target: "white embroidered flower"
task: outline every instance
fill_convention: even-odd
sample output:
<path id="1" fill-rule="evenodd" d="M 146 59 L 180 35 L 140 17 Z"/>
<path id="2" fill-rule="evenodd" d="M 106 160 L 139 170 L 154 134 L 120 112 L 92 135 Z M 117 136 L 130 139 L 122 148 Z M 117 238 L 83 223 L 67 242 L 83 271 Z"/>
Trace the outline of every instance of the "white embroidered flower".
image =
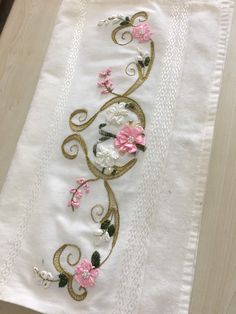
<path id="1" fill-rule="evenodd" d="M 111 24 L 109 23 L 115 24 L 120 23 L 128 20 L 126 19 L 130 17 L 125 17 L 124 15 L 120 14 L 117 15 L 114 15 L 109 17 L 106 19 L 100 20 L 97 25 L 97 26 L 101 26 Z"/>
<path id="2" fill-rule="evenodd" d="M 124 124 L 125 120 L 125 119 L 128 115 L 128 111 L 125 107 L 125 103 L 119 103 L 121 104 L 114 105 L 107 110 L 106 114 L 106 118 L 109 123 L 113 124 L 120 125 Z"/>
<path id="3" fill-rule="evenodd" d="M 54 279 L 53 275 L 49 272 L 44 270 L 40 271 L 39 271 L 38 267 L 34 267 L 34 272 L 38 280 L 38 281 L 44 288 L 48 288 L 53 280 Z"/>
<path id="4" fill-rule="evenodd" d="M 102 229 L 98 229 L 94 231 L 94 235 L 98 237 L 99 237 L 103 234 L 103 230 Z"/>
<path id="5" fill-rule="evenodd" d="M 138 48 L 137 50 L 139 54 L 136 58 L 136 61 L 140 63 L 140 65 L 147 66 L 148 66 L 148 65 L 150 62 L 150 56 L 148 52 L 146 51 L 141 50 Z"/>
<path id="6" fill-rule="evenodd" d="M 111 238 L 108 232 L 109 231 L 105 231 L 101 229 L 99 229 L 95 231 L 94 232 L 95 239 L 94 242 L 96 246 L 99 246 L 105 243 L 110 241 Z"/>
<path id="7" fill-rule="evenodd" d="M 103 239 L 105 242 L 109 242 L 111 238 L 108 232 L 106 231 L 103 236 Z"/>
<path id="8" fill-rule="evenodd" d="M 145 57 L 149 57 L 149 52 L 147 51 L 142 50 L 139 48 L 137 48 L 137 52 L 139 53 L 139 56 L 145 58 Z"/>
<path id="9" fill-rule="evenodd" d="M 100 144 L 97 147 L 97 151 L 95 160 L 97 164 L 106 169 L 107 171 L 112 172 L 112 171 L 117 159 L 119 158 L 119 155 L 112 145 L 104 146 L 106 145 Z"/>

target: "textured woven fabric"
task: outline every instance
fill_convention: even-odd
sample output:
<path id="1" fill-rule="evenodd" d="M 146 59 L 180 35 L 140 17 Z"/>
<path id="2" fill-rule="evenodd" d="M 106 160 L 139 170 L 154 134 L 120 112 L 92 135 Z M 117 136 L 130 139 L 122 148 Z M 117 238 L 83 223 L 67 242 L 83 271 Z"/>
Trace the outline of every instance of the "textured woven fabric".
<path id="1" fill-rule="evenodd" d="M 0 227 L 3 235 L 0 240 L 0 299 L 15 303 L 49 314 L 98 313 L 139 313 L 186 314 L 188 310 L 192 284 L 205 185 L 221 79 L 224 63 L 233 7 L 231 1 L 172 1 L 150 0 L 146 1 L 84 0 L 63 0 L 33 101 L 10 168 L 0 199 Z M 147 150 L 138 154 L 136 165 L 124 175 L 116 179 L 108 181 L 114 193 L 119 209 L 119 234 L 115 245 L 109 257 L 101 268 L 94 287 L 87 287 L 87 297 L 80 301 L 73 299 L 67 286 L 59 289 L 57 279 L 46 290 L 34 279 L 33 268 L 49 271 L 55 277 L 55 251 L 64 244 L 73 244 L 81 249 L 81 259 L 89 258 L 94 250 L 93 232 L 97 226 L 91 218 L 90 210 L 96 204 L 107 203 L 107 194 L 101 181 L 90 182 L 90 191 L 81 201 L 81 206 L 73 211 L 67 205 L 70 196 L 69 192 L 77 178 L 93 178 L 80 148 L 78 158 L 70 160 L 63 156 L 61 148 L 63 141 L 72 133 L 68 122 L 72 112 L 78 109 L 86 109 L 90 117 L 96 115 L 94 122 L 83 132 L 91 158 L 99 127 L 105 121 L 103 112 L 96 113 L 103 104 L 110 99 L 109 94 L 101 94 L 101 89 L 97 86 L 98 72 L 111 67 L 115 93 L 126 90 L 134 78 L 125 73 L 126 67 L 138 53 L 137 48 L 147 49 L 148 45 L 133 41 L 125 46 L 115 45 L 111 38 L 112 31 L 117 25 L 96 26 L 99 21 L 121 14 L 131 16 L 138 12 L 146 12 L 151 30 L 151 37 L 155 45 L 155 57 L 149 77 L 131 96 L 142 107 L 145 117 L 145 134 Z M 98 248 L 102 256 L 106 256 L 106 248 Z"/>

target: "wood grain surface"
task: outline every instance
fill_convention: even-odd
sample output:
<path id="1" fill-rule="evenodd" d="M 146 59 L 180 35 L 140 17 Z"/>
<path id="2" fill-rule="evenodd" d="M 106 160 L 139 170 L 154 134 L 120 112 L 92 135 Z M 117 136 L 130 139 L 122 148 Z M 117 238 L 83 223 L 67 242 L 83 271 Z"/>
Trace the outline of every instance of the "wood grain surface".
<path id="1" fill-rule="evenodd" d="M 230 38 L 227 59 L 217 117 L 215 133 L 202 221 L 196 271 L 191 301 L 190 314 L 236 314 L 236 40 L 236 13 L 233 22 L 232 33 Z M 46 51 L 61 0 L 16 0 L 0 39 L 0 109 L 0 188 L 3 183 L 28 111 Z M 0 314 L 32 314 L 36 312 L 14 305 L 0 302 Z"/>
<path id="2" fill-rule="evenodd" d="M 0 33 L 1 33 L 5 23 L 9 14 L 14 1 L 15 0 L 0 0 Z"/>
<path id="3" fill-rule="evenodd" d="M 22 129 L 36 86 L 41 68 L 51 35 L 57 13 L 61 0 L 15 0 L 12 10 L 0 38 L 0 139 L 1 146 L 0 155 L 0 186 L 2 185 L 15 149 L 17 141 Z"/>

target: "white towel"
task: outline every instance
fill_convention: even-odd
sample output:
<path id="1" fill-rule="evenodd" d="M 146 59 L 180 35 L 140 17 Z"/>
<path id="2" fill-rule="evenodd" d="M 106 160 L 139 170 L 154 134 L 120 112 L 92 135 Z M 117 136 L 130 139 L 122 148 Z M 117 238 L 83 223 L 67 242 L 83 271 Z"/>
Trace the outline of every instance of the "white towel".
<path id="1" fill-rule="evenodd" d="M 63 0 L 51 41 L 31 107 L 0 197 L 0 298 L 47 314 L 102 313 L 138 313 L 183 314 L 188 312 L 195 262 L 207 171 L 222 73 L 224 64 L 234 2 L 226 0 L 178 0 Z"/>

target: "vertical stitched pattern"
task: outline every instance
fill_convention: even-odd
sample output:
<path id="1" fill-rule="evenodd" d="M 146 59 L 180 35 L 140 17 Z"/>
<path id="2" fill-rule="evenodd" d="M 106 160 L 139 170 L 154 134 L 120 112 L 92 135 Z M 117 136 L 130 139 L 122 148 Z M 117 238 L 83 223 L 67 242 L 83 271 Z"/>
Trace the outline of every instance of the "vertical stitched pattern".
<path id="1" fill-rule="evenodd" d="M 15 260 L 18 255 L 23 240 L 28 229 L 31 218 L 34 211 L 35 205 L 39 195 L 40 188 L 47 170 L 49 162 L 52 158 L 55 151 L 54 149 L 55 137 L 61 127 L 61 123 L 67 103 L 70 89 L 76 67 L 77 59 L 79 54 L 80 42 L 85 20 L 85 14 L 86 0 L 80 0 L 78 3 L 78 19 L 76 24 L 72 41 L 72 48 L 67 63 L 65 76 L 61 93 L 57 105 L 55 106 L 54 119 L 52 119 L 52 123 L 48 129 L 48 136 L 45 150 L 42 154 L 42 158 L 37 171 L 34 182 L 27 201 L 24 206 L 23 214 L 19 222 L 14 243 L 0 268 L 0 286 L 5 285 L 8 280 L 12 270 Z"/>
<path id="2" fill-rule="evenodd" d="M 144 178 L 140 183 L 137 193 L 137 198 L 133 208 L 133 215 L 127 241 L 128 245 L 123 253 L 122 262 L 122 269 L 118 286 L 113 314 L 126 313 L 134 313 L 137 309 L 140 292 L 144 276 L 144 272 L 148 249 L 148 242 L 150 231 L 150 227 L 154 211 L 158 210 L 158 202 L 161 189 L 161 184 L 164 173 L 168 151 L 169 139 L 172 128 L 175 109 L 175 104 L 181 77 L 188 26 L 188 5 L 173 5 L 171 8 L 171 18 L 167 46 L 163 61 L 160 84 L 155 104 L 151 126 L 146 130 L 149 135 L 148 144 L 148 148 L 145 155 L 140 178 Z"/>

